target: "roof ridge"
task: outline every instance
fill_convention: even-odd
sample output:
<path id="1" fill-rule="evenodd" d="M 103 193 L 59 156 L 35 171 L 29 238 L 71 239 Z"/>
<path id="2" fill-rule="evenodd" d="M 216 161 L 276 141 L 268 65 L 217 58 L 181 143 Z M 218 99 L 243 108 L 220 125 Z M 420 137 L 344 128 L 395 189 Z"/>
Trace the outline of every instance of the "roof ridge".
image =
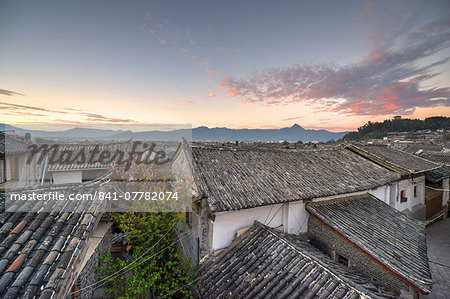
<path id="1" fill-rule="evenodd" d="M 425 223 L 410 217 L 406 215 L 368 193 L 359 200 L 364 200 L 363 207 L 353 202 L 352 207 L 345 206 L 332 208 L 317 204 L 311 203 L 306 204 L 306 209 L 315 217 L 357 247 L 394 273 L 409 283 L 422 290 L 429 292 L 428 288 L 431 281 L 429 278 L 418 275 L 417 271 L 424 271 L 416 267 L 404 267 L 395 264 L 386 259 L 385 254 L 394 251 L 398 249 L 397 245 L 392 247 L 388 246 L 377 246 L 382 249 L 376 251 L 371 247 L 366 246 L 365 240 L 377 231 L 385 231 L 390 216 L 398 225 L 403 224 L 402 233 L 417 235 L 418 239 L 416 244 L 420 250 L 422 245 L 426 247 L 426 243 L 419 242 L 421 237 L 425 238 Z M 348 224 L 344 218 L 348 217 L 349 213 L 341 213 L 345 207 L 345 212 L 361 212 L 363 217 L 371 215 L 381 217 L 388 215 L 388 219 L 384 218 L 380 221 L 370 222 L 376 228 L 367 235 L 369 232 L 363 229 L 361 234 L 354 232 L 359 225 Z M 372 214 L 365 208 L 372 204 L 385 209 L 385 212 L 377 211 L 377 213 Z M 428 263 L 428 258 L 425 252 L 425 256 L 418 256 L 419 264 L 426 259 Z M 379 238 L 379 233 L 374 242 L 379 241 L 384 244 L 386 242 Z M 327 204 L 339 204 L 339 202 L 344 202 L 347 200 L 342 200 Z M 388 227 L 387 231 L 393 232 Z M 353 211 L 349 208 L 357 209 Z"/>
<path id="2" fill-rule="evenodd" d="M 336 151 L 341 149 L 341 146 L 327 147 L 312 149 L 290 149 L 276 148 L 254 147 L 235 147 L 237 148 L 224 146 L 204 145 L 196 145 L 190 144 L 188 145 L 192 148 L 210 150 L 217 150 L 240 151 L 252 151 L 259 152 L 257 151 L 268 152 L 311 152 L 332 151 Z"/>
<path id="3" fill-rule="evenodd" d="M 290 248 L 294 250 L 294 251 L 310 261 L 315 263 L 325 271 L 326 271 L 332 276 L 340 282 L 345 284 L 359 294 L 362 295 L 368 296 L 367 291 L 367 293 L 359 289 L 354 285 L 358 285 L 352 281 L 341 278 L 339 274 L 333 269 L 329 268 L 322 260 L 309 254 L 306 250 L 304 251 L 301 250 L 293 243 L 284 236 L 285 233 L 276 231 L 272 228 L 265 225 L 256 220 L 255 219 L 255 224 L 277 238 Z M 318 249 L 309 243 L 305 242 L 306 243 L 316 250 L 321 253 L 319 249 Z"/>

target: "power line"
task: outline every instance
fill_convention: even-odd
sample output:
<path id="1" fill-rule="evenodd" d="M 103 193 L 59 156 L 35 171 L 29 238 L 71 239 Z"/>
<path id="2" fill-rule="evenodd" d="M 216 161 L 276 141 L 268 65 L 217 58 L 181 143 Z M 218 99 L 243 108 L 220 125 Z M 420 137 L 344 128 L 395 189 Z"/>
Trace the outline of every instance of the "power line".
<path id="1" fill-rule="evenodd" d="M 444 189 L 436 188 L 425 185 L 424 185 L 425 187 L 433 190 L 440 191 L 449 192 L 450 190 L 450 189 Z"/>
<path id="2" fill-rule="evenodd" d="M 188 283 L 183 286 L 178 288 L 171 292 L 163 296 L 157 298 L 161 299 L 171 295 L 184 288 L 191 285 L 192 284 L 199 280 L 202 277 L 199 277 L 194 280 Z"/>
<path id="3" fill-rule="evenodd" d="M 174 223 L 170 229 L 168 229 L 166 233 L 154 244 L 140 256 L 131 263 L 125 267 L 108 276 L 101 280 L 85 287 L 76 291 L 75 291 L 71 293 L 79 292 L 85 289 L 87 289 L 95 285 L 104 281 L 122 271 L 126 269 L 135 263 L 151 250 L 174 228 L 176 223 Z"/>
<path id="4" fill-rule="evenodd" d="M 266 222 L 272 210 L 274 205 L 271 205 L 271 207 L 263 223 L 267 223 Z"/>
<path id="5" fill-rule="evenodd" d="M 277 214 L 279 210 L 283 207 L 283 204 L 281 204 L 277 211 L 275 213 L 267 224 L 264 224 L 268 226 L 269 226 L 271 222 Z"/>
<path id="6" fill-rule="evenodd" d="M 184 238 L 189 234 L 192 232 L 187 232 L 189 233 L 185 233 L 184 236 L 174 241 L 173 243 L 157 252 L 151 256 L 148 257 L 137 264 L 130 268 L 126 271 L 122 273 L 115 275 L 115 277 L 110 277 L 110 279 L 113 279 L 130 271 L 144 262 L 155 256 L 161 252 L 175 244 L 179 241 L 180 241 Z M 110 281 L 108 280 L 101 284 L 94 287 L 93 288 L 92 290 L 94 290 L 108 283 Z M 71 293 L 73 294 L 77 293 L 85 289 L 91 287 L 89 286 L 82 289 L 78 290 L 77 290 Z M 120 270 L 116 272 L 116 273 L 120 271 Z"/>
<path id="7" fill-rule="evenodd" d="M 292 214 L 294 217 L 296 221 L 300 226 L 298 231 L 297 234 L 298 235 L 306 222 L 306 220 L 309 218 L 307 217 L 306 216 L 303 222 L 304 223 L 300 223 L 300 222 L 296 216 L 293 210 L 289 204 L 289 209 L 292 213 Z"/>

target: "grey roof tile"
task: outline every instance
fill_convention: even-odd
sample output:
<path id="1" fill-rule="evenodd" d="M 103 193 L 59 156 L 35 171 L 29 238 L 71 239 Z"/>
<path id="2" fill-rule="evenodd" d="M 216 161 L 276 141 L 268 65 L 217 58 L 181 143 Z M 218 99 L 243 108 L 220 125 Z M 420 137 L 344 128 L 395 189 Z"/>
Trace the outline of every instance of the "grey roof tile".
<path id="1" fill-rule="evenodd" d="M 229 247 L 224 249 L 218 254 L 207 257 L 200 265 L 197 274 L 198 280 L 196 288 L 199 297 L 204 298 L 266 298 L 275 297 L 284 298 L 288 297 L 293 298 L 324 298 L 332 294 L 339 298 L 354 296 L 368 298 L 389 297 L 377 292 L 373 285 L 371 291 L 364 286 L 369 284 L 369 279 L 348 268 L 342 268 L 335 262 L 308 243 L 300 240 L 295 236 L 285 234 L 256 222 L 253 226 L 240 236 L 235 239 Z M 349 280 L 347 272 L 352 274 L 356 281 Z"/>
<path id="2" fill-rule="evenodd" d="M 87 158 L 89 152 L 93 150 L 96 146 L 99 151 L 106 151 L 113 152 L 126 146 L 127 142 L 108 142 L 110 143 L 88 144 L 84 143 L 64 144 L 58 144 L 58 153 L 62 153 L 64 151 L 70 151 L 77 154 L 81 151 L 85 152 Z M 106 169 L 110 164 L 95 162 L 89 163 L 89 161 L 85 161 L 85 163 L 80 163 L 79 160 L 72 163 L 57 163 L 49 164 L 48 171 L 52 172 L 57 171 L 85 170 L 101 170 Z"/>
<path id="3" fill-rule="evenodd" d="M 20 287 L 16 286 L 9 287 L 6 293 L 3 297 L 5 299 L 15 299 L 19 297 Z"/>
<path id="4" fill-rule="evenodd" d="M 438 183 L 442 181 L 443 179 L 450 178 L 450 166 L 444 165 L 437 169 L 429 171 L 426 172 L 426 178 L 430 180 L 430 181 L 434 183 Z"/>
<path id="5" fill-rule="evenodd" d="M 0 237 L 0 286 L 2 286 L 0 297 L 5 296 L 32 298 L 38 298 L 52 295 L 59 290 L 60 286 L 66 282 L 65 277 L 69 277 L 71 269 L 69 265 L 75 250 L 80 244 L 80 238 L 87 238 L 86 226 L 98 219 L 97 215 L 88 214 L 81 219 L 81 213 L 85 213 L 87 207 L 79 208 L 80 202 L 70 202 L 69 205 L 74 209 L 62 209 L 65 203 L 61 201 L 54 205 L 51 210 L 41 211 L 30 205 L 28 212 L 0 212 L 0 218 L 3 222 Z M 95 190 L 96 184 L 104 186 L 109 184 L 100 181 L 93 183 L 76 185 L 40 187 L 38 191 L 50 191 L 56 188 L 65 192 L 87 192 Z M 37 192 L 36 189 L 24 189 L 19 192 Z M 45 207 L 40 201 L 36 206 Z M 17 208 L 10 207 L 10 211 L 17 211 Z M 83 245 L 89 244 L 85 241 Z M 63 275 L 66 271 L 68 275 Z M 25 210 L 22 205 L 21 209 Z"/>
<path id="6" fill-rule="evenodd" d="M 426 232 L 424 223 L 409 217 L 367 193 L 366 194 L 346 197 L 338 200 L 323 201 L 306 204 L 306 209 L 312 214 L 330 226 L 380 262 L 424 292 L 429 294 L 432 283 L 427 254 Z"/>
<path id="7" fill-rule="evenodd" d="M 27 286 L 25 291 L 22 297 L 22 299 L 32 299 L 34 298 L 36 293 L 38 292 L 39 288 L 37 285 L 31 285 L 31 284 Z"/>
<path id="8" fill-rule="evenodd" d="M 450 152 L 441 152 L 443 153 L 437 152 L 424 152 L 419 156 L 421 157 L 428 160 L 436 163 L 442 165 L 446 165 L 450 166 Z"/>
<path id="9" fill-rule="evenodd" d="M 286 150 L 211 148 L 192 146 L 193 169 L 199 191 L 205 195 L 212 211 L 218 211 L 237 210 L 277 203 L 316 198 L 367 190 L 395 181 L 399 178 L 397 174 L 362 157 L 350 151 L 340 148 L 317 150 L 302 150 L 298 151 Z"/>
<path id="10" fill-rule="evenodd" d="M 34 267 L 28 266 L 21 271 L 15 280 L 12 284 L 13 287 L 21 287 L 26 284 L 31 275 L 34 271 L 35 270 Z"/>
<path id="11" fill-rule="evenodd" d="M 420 173 L 438 168 L 439 165 L 415 155 L 404 152 L 385 145 L 364 145 L 346 144 L 347 148 L 383 166 L 400 173 Z"/>
<path id="12" fill-rule="evenodd" d="M 16 273 L 10 272 L 6 272 L 0 279 L 0 295 L 4 295 L 3 294 L 12 280 L 15 274 Z"/>
<path id="13" fill-rule="evenodd" d="M 50 265 L 46 264 L 42 264 L 39 268 L 37 272 L 32 279 L 30 283 L 32 285 L 41 286 L 41 282 L 42 282 L 50 267 Z"/>
<path id="14" fill-rule="evenodd" d="M 8 135 L 3 132 L 0 132 L 0 154 L 9 154 L 22 153 L 31 152 L 28 148 L 28 144 L 14 137 Z"/>
<path id="15" fill-rule="evenodd" d="M 29 260 L 27 264 L 27 266 L 34 268 L 38 267 L 42 261 L 43 258 L 47 252 L 46 251 L 42 249 L 38 249 Z"/>

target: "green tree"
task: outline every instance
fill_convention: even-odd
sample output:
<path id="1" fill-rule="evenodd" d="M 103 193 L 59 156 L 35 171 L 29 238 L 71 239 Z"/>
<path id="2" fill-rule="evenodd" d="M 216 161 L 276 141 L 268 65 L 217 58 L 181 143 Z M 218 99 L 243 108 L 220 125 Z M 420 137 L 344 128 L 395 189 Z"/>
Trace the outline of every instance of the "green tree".
<path id="1" fill-rule="evenodd" d="M 448 117 L 438 116 L 440 117 L 433 117 L 427 118 L 423 121 L 418 119 L 399 119 L 385 120 L 382 122 L 373 122 L 369 121 L 364 125 L 358 128 L 357 132 L 350 132 L 343 137 L 344 140 L 365 140 L 373 138 L 378 138 L 385 137 L 390 132 L 414 132 L 425 129 L 433 130 L 450 128 L 450 118 Z"/>
<path id="2" fill-rule="evenodd" d="M 191 297 L 191 293 L 189 287 L 192 281 L 193 273 L 188 260 L 181 256 L 176 246 L 177 236 L 175 225 L 184 217 L 182 213 L 167 212 L 129 213 L 118 213 L 111 215 L 119 230 L 127 233 L 128 249 L 124 259 L 118 258 L 114 259 L 109 251 L 101 254 L 98 270 L 102 280 L 109 281 L 107 292 L 115 297 L 126 298 L 142 298 L 167 296 L 168 298 Z"/>

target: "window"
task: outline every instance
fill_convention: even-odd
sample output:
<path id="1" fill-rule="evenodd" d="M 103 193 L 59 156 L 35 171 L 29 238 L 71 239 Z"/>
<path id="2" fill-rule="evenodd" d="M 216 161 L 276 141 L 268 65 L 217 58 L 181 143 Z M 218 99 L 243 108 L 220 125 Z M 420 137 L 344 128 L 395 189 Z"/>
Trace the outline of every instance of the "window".
<path id="1" fill-rule="evenodd" d="M 418 195 L 417 190 L 417 186 L 414 186 L 414 197 L 416 198 Z"/>
<path id="2" fill-rule="evenodd" d="M 5 159 L 0 159 L 0 183 L 2 183 L 6 181 L 6 174 Z"/>
<path id="3" fill-rule="evenodd" d="M 15 158 L 11 158 L 10 162 L 11 176 L 11 180 L 18 180 L 19 176 L 19 166 L 18 159 L 16 156 Z"/>
<path id="4" fill-rule="evenodd" d="M 337 262 L 342 264 L 346 266 L 350 265 L 349 264 L 348 258 L 342 256 L 338 254 L 336 254 L 337 258 Z"/>
<path id="5" fill-rule="evenodd" d="M 400 203 L 403 203 L 407 202 L 406 191 L 407 190 L 401 190 L 400 195 Z"/>

